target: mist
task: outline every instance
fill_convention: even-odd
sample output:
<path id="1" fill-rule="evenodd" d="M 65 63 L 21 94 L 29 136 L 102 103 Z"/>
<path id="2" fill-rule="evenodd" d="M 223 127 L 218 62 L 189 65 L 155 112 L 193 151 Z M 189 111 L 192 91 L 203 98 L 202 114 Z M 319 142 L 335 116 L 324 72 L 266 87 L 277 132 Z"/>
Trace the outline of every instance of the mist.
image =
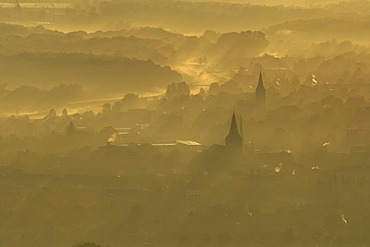
<path id="1" fill-rule="evenodd" d="M 19 247 L 80 247 L 159 246 L 163 247 L 250 246 L 268 247 L 273 246 L 369 246 L 370 160 L 370 1 L 333 1 L 173 0 L 74 0 L 46 1 L 0 1 L 0 217 L 0 246 Z"/>

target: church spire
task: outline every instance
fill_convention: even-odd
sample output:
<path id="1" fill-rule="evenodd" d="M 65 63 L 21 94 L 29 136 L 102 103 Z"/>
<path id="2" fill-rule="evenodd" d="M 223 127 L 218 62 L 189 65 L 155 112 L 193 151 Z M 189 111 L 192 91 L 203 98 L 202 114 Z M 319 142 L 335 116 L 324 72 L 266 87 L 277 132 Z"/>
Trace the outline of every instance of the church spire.
<path id="1" fill-rule="evenodd" d="M 232 119 L 230 127 L 229 135 L 232 135 L 239 134 L 239 133 L 236 120 L 235 112 L 233 111 Z"/>
<path id="2" fill-rule="evenodd" d="M 225 139 L 225 145 L 228 150 L 234 152 L 234 151 L 238 152 L 242 152 L 243 150 L 243 140 L 242 136 L 240 136 L 237 124 L 236 115 L 235 117 L 235 112 L 233 111 L 232 119 L 231 121 L 230 130 L 228 135 Z"/>
<path id="3" fill-rule="evenodd" d="M 259 78 L 257 88 L 263 88 L 264 90 L 264 85 L 262 75 L 262 70 L 260 70 Z"/>
<path id="4" fill-rule="evenodd" d="M 266 94 L 263 80 L 262 75 L 262 71 L 260 71 L 259 77 L 258 84 L 256 88 L 256 103 L 259 105 L 263 105 L 265 104 L 265 100 Z"/>

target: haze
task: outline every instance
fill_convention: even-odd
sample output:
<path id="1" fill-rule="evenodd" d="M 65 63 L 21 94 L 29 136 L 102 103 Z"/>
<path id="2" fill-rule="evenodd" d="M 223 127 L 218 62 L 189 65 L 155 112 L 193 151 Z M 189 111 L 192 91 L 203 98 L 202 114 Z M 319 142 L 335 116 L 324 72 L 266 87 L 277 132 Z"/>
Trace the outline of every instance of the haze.
<path id="1" fill-rule="evenodd" d="M 370 1 L 256 1 L 103 0 L 17 1 L 0 1 L 0 247 L 140 247 L 144 246 L 173 247 L 242 246 L 271 247 L 355 247 L 370 246 L 370 180 Z"/>

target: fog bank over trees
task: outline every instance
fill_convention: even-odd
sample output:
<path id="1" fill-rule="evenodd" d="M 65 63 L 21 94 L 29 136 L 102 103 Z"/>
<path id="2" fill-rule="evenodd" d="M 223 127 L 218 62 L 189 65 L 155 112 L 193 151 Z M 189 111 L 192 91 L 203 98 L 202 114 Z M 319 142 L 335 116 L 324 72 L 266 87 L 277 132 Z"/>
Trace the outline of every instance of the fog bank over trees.
<path id="1" fill-rule="evenodd" d="M 25 247 L 112 247 L 127 246 L 196 247 L 219 246 L 299 247 L 304 246 L 369 246 L 370 210 L 370 45 L 369 41 L 370 1 L 283 1 L 131 0 L 2 1 L 0 3 L 0 191 L 0 246 Z"/>

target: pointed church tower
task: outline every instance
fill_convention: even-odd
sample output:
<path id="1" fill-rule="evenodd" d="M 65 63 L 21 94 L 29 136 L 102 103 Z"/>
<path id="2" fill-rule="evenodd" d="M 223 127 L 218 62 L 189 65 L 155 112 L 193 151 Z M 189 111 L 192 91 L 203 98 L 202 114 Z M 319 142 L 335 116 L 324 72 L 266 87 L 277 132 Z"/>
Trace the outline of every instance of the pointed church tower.
<path id="1" fill-rule="evenodd" d="M 258 83 L 256 90 L 256 104 L 259 105 L 265 105 L 266 98 L 266 94 L 264 85 L 262 76 L 262 72 L 260 70 L 260 73 Z"/>
<path id="2" fill-rule="evenodd" d="M 240 136 L 238 128 L 236 119 L 235 112 L 233 112 L 231 124 L 229 133 L 227 137 L 225 139 L 225 145 L 227 149 L 231 151 L 242 152 L 243 150 L 243 140 L 242 136 Z"/>

